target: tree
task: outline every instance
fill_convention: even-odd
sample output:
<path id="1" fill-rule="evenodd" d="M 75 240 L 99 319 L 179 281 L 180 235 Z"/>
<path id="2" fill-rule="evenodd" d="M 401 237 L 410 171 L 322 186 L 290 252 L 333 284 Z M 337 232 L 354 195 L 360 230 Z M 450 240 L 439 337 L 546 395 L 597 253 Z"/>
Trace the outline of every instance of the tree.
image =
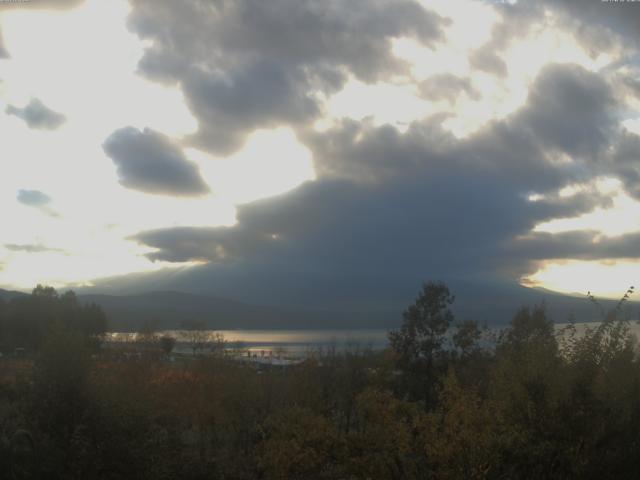
<path id="1" fill-rule="evenodd" d="M 409 388 L 413 394 L 423 398 L 428 405 L 435 398 L 434 381 L 439 366 L 437 364 L 446 339 L 446 333 L 455 318 L 449 307 L 454 302 L 455 298 L 444 283 L 429 282 L 424 284 L 422 290 L 413 304 L 408 307 L 403 314 L 404 321 L 400 329 L 389 333 L 389 340 L 392 348 L 398 356 L 399 366 L 409 375 L 408 379 L 410 383 Z"/>
<path id="2" fill-rule="evenodd" d="M 491 469 L 500 464 L 495 439 L 495 420 L 474 389 L 465 387 L 460 384 L 452 368 L 443 381 L 442 389 L 439 393 L 439 403 L 437 408 L 417 421 L 417 428 L 424 453 L 435 472 L 434 478 L 445 479 L 483 479 L 491 477 Z"/>
<path id="3" fill-rule="evenodd" d="M 175 338 L 169 335 L 163 335 L 160 339 L 160 346 L 163 351 L 166 355 L 169 355 L 172 351 L 175 346 L 176 342 Z"/>
<path id="4" fill-rule="evenodd" d="M 506 342 L 518 347 L 533 341 L 550 342 L 555 341 L 553 321 L 547 317 L 544 304 L 535 306 L 532 310 L 528 307 L 523 307 L 518 310 L 511 322 L 509 328 L 506 333 Z"/>
<path id="5" fill-rule="evenodd" d="M 455 298 L 451 295 L 447 286 L 442 283 L 429 282 L 424 284 L 421 292 L 413 304 L 408 307 L 403 314 L 404 321 L 400 329 L 389 333 L 389 338 L 391 346 L 400 356 L 402 363 L 409 365 L 431 359 L 434 354 L 442 349 L 446 333 L 454 318 L 452 313 L 448 307 L 453 303 Z"/>
<path id="6" fill-rule="evenodd" d="M 6 343 L 6 309 L 7 311 L 6 305 L 4 299 L 0 296 L 0 351 L 2 348 L 5 341 Z"/>
<path id="7" fill-rule="evenodd" d="M 86 344 L 86 338 L 79 332 L 56 327 L 48 336 L 34 366 L 33 387 L 34 400 L 32 414 L 40 428 L 53 442 L 56 451 L 51 453 L 59 463 L 51 469 L 60 471 L 66 463 L 76 429 L 81 425 L 91 405 L 89 384 L 91 363 L 90 352 Z"/>
<path id="8" fill-rule="evenodd" d="M 215 332 L 211 338 L 211 352 L 215 355 L 224 355 L 226 351 L 227 342 L 224 336 L 221 332 Z"/>
<path id="9" fill-rule="evenodd" d="M 326 418 L 304 408 L 295 406 L 280 411 L 268 417 L 262 426 L 262 433 L 263 439 L 257 450 L 258 454 L 258 465 L 265 478 L 277 480 L 294 479 L 324 479 L 343 478 L 339 473 L 339 453 L 341 449 L 339 433 Z"/>
<path id="10" fill-rule="evenodd" d="M 154 345 L 158 339 L 156 334 L 157 330 L 157 326 L 158 322 L 153 320 L 145 320 L 136 337 L 136 341 L 144 345 L 149 346 Z"/>
<path id="11" fill-rule="evenodd" d="M 192 350 L 194 356 L 196 355 L 197 351 L 206 348 L 209 341 L 209 331 L 207 331 L 204 322 L 187 320 L 180 323 L 185 330 L 182 332 L 182 336 L 187 340 Z"/>
<path id="12" fill-rule="evenodd" d="M 462 356 L 465 357 L 472 353 L 477 346 L 477 343 L 482 336 L 482 331 L 479 327 L 477 322 L 473 320 L 467 320 L 456 326 L 456 331 L 452 337 L 453 345 L 460 350 Z"/>

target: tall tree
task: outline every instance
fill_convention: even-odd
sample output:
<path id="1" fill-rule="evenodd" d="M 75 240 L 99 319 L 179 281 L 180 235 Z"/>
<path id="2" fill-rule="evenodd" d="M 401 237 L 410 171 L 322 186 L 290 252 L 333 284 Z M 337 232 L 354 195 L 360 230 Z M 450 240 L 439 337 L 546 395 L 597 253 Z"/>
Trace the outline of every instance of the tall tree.
<path id="1" fill-rule="evenodd" d="M 435 383 L 438 372 L 444 367 L 440 365 L 447 332 L 455 317 L 449 307 L 453 304 L 455 298 L 444 283 L 427 282 L 423 286 L 421 291 L 413 304 L 408 307 L 403 314 L 404 321 L 400 329 L 389 333 L 389 340 L 392 348 L 398 356 L 399 367 L 404 371 L 408 381 L 406 386 L 414 396 L 421 397 L 428 406 L 435 398 Z"/>

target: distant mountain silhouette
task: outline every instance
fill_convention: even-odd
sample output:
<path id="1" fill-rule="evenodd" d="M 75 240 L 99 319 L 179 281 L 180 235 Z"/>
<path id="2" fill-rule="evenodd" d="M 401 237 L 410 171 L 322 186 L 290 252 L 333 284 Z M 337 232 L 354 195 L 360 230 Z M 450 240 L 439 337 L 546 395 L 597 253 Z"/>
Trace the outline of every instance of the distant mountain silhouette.
<path id="1" fill-rule="evenodd" d="M 367 328 L 395 328 L 400 325 L 405 304 L 393 309 L 363 309 L 359 311 L 257 305 L 213 296 L 166 290 L 142 293 L 131 295 L 110 295 L 95 293 L 81 293 L 78 298 L 83 302 L 94 302 L 102 307 L 107 316 L 110 329 L 114 331 L 138 330 L 147 322 L 159 329 L 178 329 L 183 322 L 195 321 L 202 322 L 210 329 L 301 329 L 344 328 L 348 329 Z M 519 307 L 544 303 L 551 318 L 557 322 L 566 322 L 571 314 L 579 322 L 600 320 L 598 309 L 585 297 L 569 296 L 542 289 L 534 289 L 516 285 L 482 283 L 453 284 L 449 286 L 456 297 L 453 309 L 457 320 L 472 319 L 490 326 L 506 325 Z M 6 301 L 27 294 L 20 292 L 0 289 L 0 297 Z M 638 318 L 638 302 L 629 302 L 625 307 L 634 319 Z M 617 302 L 612 300 L 599 300 L 601 306 L 606 310 L 614 308 Z"/>
<path id="2" fill-rule="evenodd" d="M 16 297 L 27 295 L 27 294 L 23 292 L 0 289 L 0 296 L 3 300 L 8 301 Z"/>
<path id="3" fill-rule="evenodd" d="M 503 325 L 509 322 L 519 307 L 544 304 L 551 319 L 558 323 L 568 322 L 569 317 L 573 316 L 577 322 L 588 322 L 601 320 L 598 309 L 587 297 L 586 292 L 583 296 L 562 294 L 541 288 L 530 288 L 518 285 L 508 284 L 488 284 L 476 283 L 464 285 L 452 285 L 451 289 L 456 296 L 455 309 L 456 317 L 461 320 L 468 318 L 490 325 Z M 632 317 L 637 319 L 639 303 L 630 301 L 624 307 Z M 617 300 L 598 299 L 598 302 L 605 311 L 615 308 Z"/>
<path id="4" fill-rule="evenodd" d="M 164 329 L 179 328 L 184 321 L 201 321 L 210 329 L 261 329 L 284 328 L 337 328 L 380 327 L 384 325 L 379 322 L 374 325 L 366 325 L 361 321 L 353 323 L 345 323 L 345 319 L 352 317 L 348 314 L 337 315 L 329 312 L 251 305 L 231 300 L 209 296 L 173 291 L 157 291 L 137 295 L 123 296 L 92 294 L 79 295 L 82 302 L 94 302 L 102 307 L 107 315 L 111 330 L 134 330 L 151 321 L 157 328 Z"/>
<path id="5" fill-rule="evenodd" d="M 329 328 L 395 328 L 400 324 L 403 307 L 393 311 L 367 311 L 351 312 L 254 305 L 217 297 L 173 291 L 156 291 L 137 295 L 123 296 L 89 294 L 81 295 L 80 299 L 86 302 L 93 301 L 102 307 L 107 315 L 112 329 L 126 330 L 138 328 L 146 322 L 155 322 L 159 328 L 179 328 L 182 321 L 200 320 L 213 329 Z M 457 290 L 454 312 L 459 320 L 470 318 L 489 325 L 503 325 L 509 322 L 519 307 L 544 303 L 551 317 L 557 322 L 566 322 L 572 314 L 577 321 L 599 321 L 599 311 L 587 298 L 564 295 L 541 289 L 533 289 L 520 286 L 505 288 L 480 287 L 475 285 L 466 289 Z M 626 307 L 633 318 L 637 318 L 638 303 L 630 301 Z M 614 308 L 617 302 L 610 300 L 601 300 L 600 304 L 606 310 Z"/>

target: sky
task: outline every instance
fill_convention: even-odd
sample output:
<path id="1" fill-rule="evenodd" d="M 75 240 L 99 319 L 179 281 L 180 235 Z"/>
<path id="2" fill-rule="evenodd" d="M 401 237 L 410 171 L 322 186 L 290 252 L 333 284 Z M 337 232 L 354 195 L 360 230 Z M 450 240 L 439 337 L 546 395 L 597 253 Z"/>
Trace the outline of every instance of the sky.
<path id="1" fill-rule="evenodd" d="M 592 0 L 516 1 L 440 0 L 45 0 L 0 2 L 0 288 L 30 289 L 37 283 L 117 292 L 161 288 L 207 293 L 268 304 L 327 305 L 355 308 L 389 305 L 415 292 L 422 281 L 439 280 L 467 285 L 494 283 L 541 287 L 559 292 L 619 297 L 640 275 L 640 3 Z"/>

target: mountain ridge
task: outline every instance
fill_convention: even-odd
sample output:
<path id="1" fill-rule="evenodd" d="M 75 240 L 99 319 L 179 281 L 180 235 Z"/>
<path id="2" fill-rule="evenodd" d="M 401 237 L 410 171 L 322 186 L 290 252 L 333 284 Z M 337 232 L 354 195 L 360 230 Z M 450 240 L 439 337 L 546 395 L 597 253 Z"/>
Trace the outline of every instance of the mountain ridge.
<path id="1" fill-rule="evenodd" d="M 176 290 L 165 289 L 127 295 L 117 295 L 98 292 L 88 292 L 77 294 L 82 303 L 95 303 L 105 310 L 111 331 L 126 331 L 137 330 L 148 324 L 160 329 L 180 329 L 184 322 L 200 321 L 209 329 L 248 329 L 395 328 L 400 325 L 403 308 L 354 311 L 295 307 L 283 305 L 261 305 L 217 296 Z M 474 319 L 483 324 L 498 326 L 507 324 L 519 307 L 544 303 L 551 318 L 558 323 L 566 322 L 571 314 L 579 321 L 597 321 L 597 311 L 586 296 L 582 298 L 542 289 L 534 289 L 520 286 L 504 289 L 485 286 L 476 288 L 462 288 L 452 308 L 458 320 Z M 29 294 L 23 292 L 0 289 L 0 298 L 6 301 Z M 605 299 L 599 301 L 604 309 L 614 308 L 618 301 Z M 640 304 L 631 301 L 627 304 L 629 309 L 636 310 Z"/>

